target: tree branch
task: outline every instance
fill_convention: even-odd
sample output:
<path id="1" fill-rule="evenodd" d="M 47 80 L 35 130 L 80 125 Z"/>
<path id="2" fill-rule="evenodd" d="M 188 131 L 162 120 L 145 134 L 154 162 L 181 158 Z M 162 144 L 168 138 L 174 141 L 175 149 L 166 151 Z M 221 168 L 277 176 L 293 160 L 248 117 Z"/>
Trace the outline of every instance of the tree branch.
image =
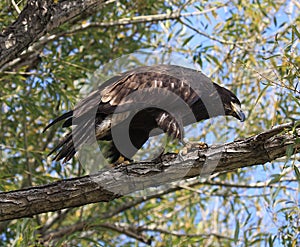
<path id="1" fill-rule="evenodd" d="M 102 170 L 97 173 L 92 175 L 64 180 L 42 186 L 33 187 L 9 192 L 4 192 L 0 193 L 0 221 L 25 217 L 29 217 L 36 214 L 89 204 L 90 203 L 111 201 L 124 195 L 147 188 L 162 185 L 171 182 L 198 176 L 207 176 L 213 173 L 233 171 L 239 168 L 261 164 L 264 164 L 286 155 L 287 151 L 295 153 L 300 153 L 300 144 L 299 139 L 300 133 L 300 129 L 291 123 L 281 125 L 251 137 L 225 144 L 212 146 L 205 150 L 191 150 L 185 156 L 174 154 L 166 154 L 161 158 L 161 162 L 147 162 L 133 163 L 129 165 L 121 165 L 113 168 Z"/>
<path id="2" fill-rule="evenodd" d="M 48 32 L 50 32 L 64 23 L 68 22 L 91 8 L 95 8 L 95 10 L 109 0 L 78 0 L 60 1 L 56 3 L 52 0 L 28 0 L 27 4 L 15 22 L 0 34 L 0 71 L 4 65 L 15 58 L 31 44 Z"/>
<path id="3" fill-rule="evenodd" d="M 87 29 L 94 28 L 99 28 L 116 26 L 129 25 L 141 23 L 152 22 L 164 21 L 169 20 L 174 20 L 179 19 L 185 17 L 195 16 L 202 15 L 206 14 L 225 6 L 228 5 L 229 1 L 228 2 L 200 11 L 189 12 L 185 13 L 181 13 L 181 10 L 175 11 L 171 13 L 163 14 L 146 15 L 142 16 L 135 16 L 128 18 L 123 18 L 115 21 L 103 22 L 94 22 L 83 24 L 80 26 L 78 26 L 69 31 L 66 31 L 65 34 L 69 34 L 67 35 L 73 34 L 79 31 L 83 31 Z"/>
<path id="4" fill-rule="evenodd" d="M 141 232 L 147 231 L 163 233 L 164 234 L 172 235 L 177 237 L 196 238 L 210 238 L 214 237 L 220 239 L 226 239 L 232 241 L 236 240 L 235 239 L 228 236 L 222 235 L 218 233 L 211 233 L 213 232 L 207 233 L 194 234 L 188 233 L 184 233 L 176 231 L 171 231 L 166 229 L 160 228 L 162 227 L 152 226 L 148 227 L 141 226 L 136 228 Z"/>
<path id="5" fill-rule="evenodd" d="M 72 234 L 75 232 L 79 231 L 81 232 L 90 227 L 97 228 L 104 228 L 112 230 L 117 232 L 121 234 L 124 234 L 142 243 L 149 245 L 151 244 L 152 239 L 151 237 L 149 238 L 141 233 L 137 228 L 126 224 L 110 223 L 91 224 L 84 222 L 79 222 L 71 226 L 65 227 L 56 231 L 51 232 L 46 235 L 43 239 L 43 244 L 47 245 L 50 243 L 47 241 L 58 239 L 64 236 Z"/>

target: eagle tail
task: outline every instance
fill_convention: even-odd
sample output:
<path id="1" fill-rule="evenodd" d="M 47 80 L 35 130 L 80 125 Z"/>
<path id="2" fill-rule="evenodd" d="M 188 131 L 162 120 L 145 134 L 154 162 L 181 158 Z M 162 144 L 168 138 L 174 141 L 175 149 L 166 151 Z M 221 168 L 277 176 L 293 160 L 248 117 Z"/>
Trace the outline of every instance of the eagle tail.
<path id="1" fill-rule="evenodd" d="M 77 151 L 83 144 L 87 144 L 92 143 L 93 139 L 94 126 L 95 125 L 91 124 L 91 121 L 87 121 L 87 122 L 81 124 L 77 126 L 62 139 L 59 143 L 48 155 L 48 156 L 52 154 L 57 151 L 58 151 L 57 155 L 54 158 L 54 160 L 58 161 L 63 159 L 64 163 L 68 161 L 74 156 Z"/>
<path id="2" fill-rule="evenodd" d="M 44 128 L 43 133 L 49 128 L 55 124 L 56 123 L 61 121 L 65 119 L 67 119 L 66 121 L 70 120 L 68 119 L 73 119 L 69 117 L 72 117 L 73 113 L 72 109 L 71 111 L 67 112 L 60 116 L 55 119 Z M 65 127 L 65 124 L 64 125 Z"/>
<path id="3" fill-rule="evenodd" d="M 69 133 L 48 155 L 48 156 L 52 154 L 56 151 L 59 150 L 59 151 L 54 158 L 55 161 L 63 160 L 63 164 L 64 163 L 70 160 L 76 153 L 76 151 L 72 137 L 72 133 Z M 105 158 L 105 159 L 109 160 L 110 163 L 116 163 L 119 159 L 121 156 L 126 160 L 127 160 L 127 158 L 122 156 L 118 149 L 117 149 L 112 140 L 108 141 L 105 141 L 105 144 L 101 143 L 101 151 Z"/>
<path id="4" fill-rule="evenodd" d="M 74 156 L 76 152 L 72 138 L 72 133 L 69 133 L 66 137 L 66 138 L 61 141 L 51 152 L 48 156 L 52 153 L 60 149 L 60 150 L 56 155 L 53 160 L 58 161 L 63 159 L 63 161 L 64 163 L 68 161 Z M 62 147 L 64 148 L 61 148 Z"/>

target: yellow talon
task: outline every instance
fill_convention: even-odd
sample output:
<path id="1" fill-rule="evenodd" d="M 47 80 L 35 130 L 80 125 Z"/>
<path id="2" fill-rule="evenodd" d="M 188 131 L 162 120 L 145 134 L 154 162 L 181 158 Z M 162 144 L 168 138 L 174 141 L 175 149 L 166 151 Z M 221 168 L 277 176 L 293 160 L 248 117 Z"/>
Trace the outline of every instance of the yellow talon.
<path id="1" fill-rule="evenodd" d="M 184 156 L 187 155 L 188 152 L 195 150 L 207 149 L 208 147 L 208 145 L 206 143 L 202 142 L 189 142 L 183 141 L 184 146 L 180 152 L 180 154 Z"/>
<path id="2" fill-rule="evenodd" d="M 117 161 L 112 164 L 113 167 L 115 167 L 119 165 L 123 164 L 127 165 L 131 163 L 131 161 L 124 157 L 125 156 L 120 155 Z"/>

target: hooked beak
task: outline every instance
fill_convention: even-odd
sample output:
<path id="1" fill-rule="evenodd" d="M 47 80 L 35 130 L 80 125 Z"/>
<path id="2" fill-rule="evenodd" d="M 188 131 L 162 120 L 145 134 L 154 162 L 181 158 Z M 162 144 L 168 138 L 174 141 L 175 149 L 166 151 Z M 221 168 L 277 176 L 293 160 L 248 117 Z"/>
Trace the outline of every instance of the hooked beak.
<path id="1" fill-rule="evenodd" d="M 231 102 L 231 106 L 233 111 L 236 115 L 238 119 L 242 122 L 244 122 L 246 117 L 245 116 L 245 115 L 241 109 L 241 108 L 238 104 Z"/>

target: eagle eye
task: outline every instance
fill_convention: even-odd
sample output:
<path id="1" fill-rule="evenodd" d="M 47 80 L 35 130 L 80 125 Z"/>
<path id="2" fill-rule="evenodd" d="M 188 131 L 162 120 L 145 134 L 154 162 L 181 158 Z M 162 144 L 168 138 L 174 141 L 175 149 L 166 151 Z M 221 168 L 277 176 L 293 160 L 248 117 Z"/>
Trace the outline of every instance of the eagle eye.
<path id="1" fill-rule="evenodd" d="M 231 96 L 231 102 L 234 103 L 240 104 L 239 100 L 235 97 L 233 96 Z"/>

